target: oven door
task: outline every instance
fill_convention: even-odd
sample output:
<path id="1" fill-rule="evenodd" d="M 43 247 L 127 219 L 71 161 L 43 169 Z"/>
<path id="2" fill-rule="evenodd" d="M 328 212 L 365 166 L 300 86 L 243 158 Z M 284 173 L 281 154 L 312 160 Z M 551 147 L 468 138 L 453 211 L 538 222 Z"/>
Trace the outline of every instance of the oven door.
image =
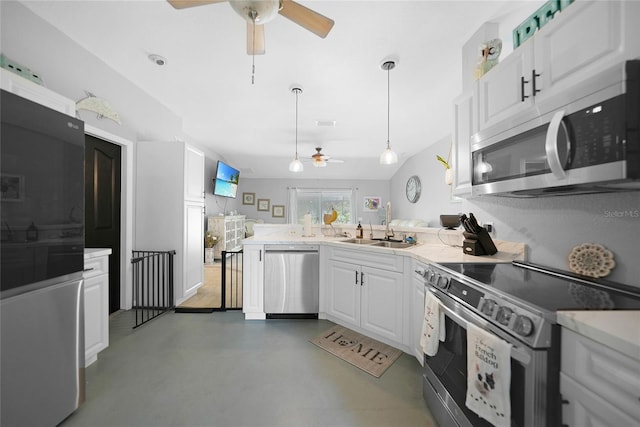
<path id="1" fill-rule="evenodd" d="M 467 344 L 466 329 L 470 323 L 504 339 L 512 344 L 511 363 L 511 386 L 510 390 L 512 427 L 551 426 L 556 424 L 559 398 L 557 382 L 558 364 L 554 361 L 549 367 L 551 349 L 534 350 L 524 345 L 466 308 L 461 304 L 435 289 L 431 289 L 440 301 L 445 314 L 446 340 L 440 343 L 437 354 L 433 357 L 425 356 L 423 383 L 423 393 L 426 401 L 440 425 L 469 427 L 491 427 L 490 423 L 482 419 L 465 406 L 467 378 Z"/>

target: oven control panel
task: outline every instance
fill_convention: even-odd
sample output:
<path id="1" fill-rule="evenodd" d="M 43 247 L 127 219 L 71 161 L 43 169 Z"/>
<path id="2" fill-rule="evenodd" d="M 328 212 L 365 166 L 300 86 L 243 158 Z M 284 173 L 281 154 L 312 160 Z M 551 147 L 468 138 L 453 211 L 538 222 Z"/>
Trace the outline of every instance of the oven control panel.
<path id="1" fill-rule="evenodd" d="M 545 322 L 543 318 L 521 306 L 509 298 L 492 291 L 492 289 L 479 285 L 433 266 L 428 266 L 421 275 L 424 279 L 425 283 L 471 308 L 473 312 L 514 335 L 530 345 L 546 347 L 550 339 L 547 332 L 543 331 Z"/>

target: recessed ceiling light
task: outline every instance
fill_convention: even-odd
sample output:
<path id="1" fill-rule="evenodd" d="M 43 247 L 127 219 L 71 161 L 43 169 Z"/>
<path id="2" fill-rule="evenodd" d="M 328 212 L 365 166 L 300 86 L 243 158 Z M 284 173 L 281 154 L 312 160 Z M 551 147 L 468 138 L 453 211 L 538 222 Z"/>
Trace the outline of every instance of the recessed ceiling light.
<path id="1" fill-rule="evenodd" d="M 166 58 L 156 54 L 151 54 L 148 56 L 149 60 L 150 60 L 159 66 L 163 66 L 166 65 L 167 61 Z"/>
<path id="2" fill-rule="evenodd" d="M 317 122 L 316 120 L 316 126 L 321 127 L 335 127 L 336 125 L 336 121 L 334 120 L 326 120 L 322 121 L 318 120 Z"/>

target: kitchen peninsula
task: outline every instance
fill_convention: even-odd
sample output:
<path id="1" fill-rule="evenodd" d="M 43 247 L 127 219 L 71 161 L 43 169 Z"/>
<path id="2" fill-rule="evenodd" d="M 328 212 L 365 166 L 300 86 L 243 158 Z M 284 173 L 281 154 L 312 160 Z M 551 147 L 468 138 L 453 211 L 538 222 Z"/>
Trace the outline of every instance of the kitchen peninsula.
<path id="1" fill-rule="evenodd" d="M 495 241 L 498 252 L 492 256 L 474 256 L 462 253 L 462 232 L 457 230 L 452 231 L 435 228 L 409 227 L 395 229 L 396 237 L 408 236 L 415 237 L 417 244 L 404 248 L 391 248 L 348 242 L 355 232 L 355 226 L 346 226 L 338 230 L 315 227 L 311 237 L 303 237 L 302 226 L 296 225 L 256 224 L 254 236 L 244 240 L 243 275 L 243 311 L 246 319 L 265 319 L 264 303 L 264 251 L 265 245 L 318 245 L 320 249 L 319 284 L 319 318 L 330 320 L 419 357 L 414 350 L 420 335 L 424 300 L 424 284 L 415 285 L 414 271 L 423 271 L 426 264 L 437 262 L 507 262 L 526 259 L 526 244 L 501 241 Z M 384 228 L 380 226 L 371 229 L 374 238 L 383 238 Z"/>

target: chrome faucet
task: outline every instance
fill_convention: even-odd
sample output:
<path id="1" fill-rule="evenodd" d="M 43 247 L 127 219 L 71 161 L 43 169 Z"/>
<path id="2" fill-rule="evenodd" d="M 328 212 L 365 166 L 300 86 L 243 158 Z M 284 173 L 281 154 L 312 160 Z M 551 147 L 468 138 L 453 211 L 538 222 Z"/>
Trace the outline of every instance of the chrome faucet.
<path id="1" fill-rule="evenodd" d="M 391 202 L 389 201 L 387 202 L 386 211 L 386 215 L 385 222 L 386 226 L 385 231 L 385 239 L 388 239 L 395 236 L 393 229 L 391 229 L 389 225 L 391 221 Z"/>

